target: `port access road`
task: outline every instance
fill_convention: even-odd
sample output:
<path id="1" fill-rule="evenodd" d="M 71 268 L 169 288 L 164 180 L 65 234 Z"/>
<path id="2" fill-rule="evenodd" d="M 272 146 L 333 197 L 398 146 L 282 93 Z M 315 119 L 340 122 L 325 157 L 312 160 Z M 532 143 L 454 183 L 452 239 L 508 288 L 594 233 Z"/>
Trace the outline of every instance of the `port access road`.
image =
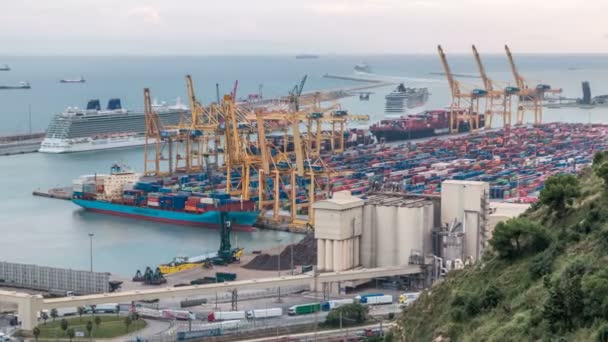
<path id="1" fill-rule="evenodd" d="M 338 272 L 332 272 L 316 274 L 310 273 L 299 275 L 257 279 L 191 286 L 158 288 L 146 290 L 139 290 L 92 295 L 45 299 L 41 296 L 7 291 L 0 291 L 0 301 L 8 302 L 17 304 L 19 316 L 24 330 L 32 330 L 37 323 L 37 312 L 47 309 L 96 305 L 107 303 L 118 303 L 174 297 L 190 297 L 200 295 L 215 294 L 215 292 L 249 289 L 309 285 L 316 290 L 324 283 L 329 283 L 413 274 L 421 273 L 421 267 L 413 264 L 393 267 L 360 269 Z"/>

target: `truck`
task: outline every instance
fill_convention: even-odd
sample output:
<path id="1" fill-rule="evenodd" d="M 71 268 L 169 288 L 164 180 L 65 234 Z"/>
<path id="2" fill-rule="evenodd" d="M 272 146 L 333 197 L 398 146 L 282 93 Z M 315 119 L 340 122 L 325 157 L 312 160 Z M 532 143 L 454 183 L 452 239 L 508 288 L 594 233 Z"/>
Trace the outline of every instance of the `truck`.
<path id="1" fill-rule="evenodd" d="M 165 310 L 161 310 L 161 317 L 166 319 L 177 320 L 195 320 L 196 318 L 194 314 L 192 312 L 183 310 L 179 310 L 163 309 Z"/>
<path id="2" fill-rule="evenodd" d="M 381 295 L 383 296 L 379 296 L 363 297 L 361 300 L 361 304 L 372 304 L 370 305 L 379 304 L 391 304 L 393 301 L 393 296 L 391 295 Z"/>
<path id="3" fill-rule="evenodd" d="M 354 303 L 356 301 L 353 299 L 339 299 L 337 300 L 332 300 L 326 301 L 321 303 L 321 309 L 324 311 L 329 311 L 332 309 L 337 308 L 341 306 Z"/>
<path id="4" fill-rule="evenodd" d="M 382 296 L 385 294 L 381 293 L 371 293 L 367 294 L 364 294 L 358 295 L 354 298 L 358 301 L 362 303 L 364 302 L 362 300 L 365 298 L 377 296 Z"/>
<path id="5" fill-rule="evenodd" d="M 420 295 L 420 292 L 415 292 L 411 293 L 404 293 L 399 296 L 399 303 L 405 305 L 405 306 L 409 305 L 415 301 Z"/>
<path id="6" fill-rule="evenodd" d="M 283 315 L 283 311 L 282 308 L 269 308 L 267 309 L 256 309 L 247 311 L 246 314 L 248 319 L 257 319 L 264 318 L 279 317 Z"/>
<path id="7" fill-rule="evenodd" d="M 163 317 L 162 315 L 162 311 L 160 310 L 143 307 L 136 307 L 134 311 L 136 313 L 141 317 L 146 318 L 159 319 Z"/>
<path id="8" fill-rule="evenodd" d="M 321 311 L 321 304 L 319 303 L 311 303 L 307 304 L 303 304 L 291 306 L 288 310 L 288 315 L 292 316 L 297 315 L 308 314 L 316 312 Z"/>
<path id="9" fill-rule="evenodd" d="M 117 313 L 120 309 L 120 308 L 118 303 L 107 303 L 105 304 L 100 304 L 93 307 L 94 306 L 89 306 L 85 307 L 85 312 L 88 313 L 92 313 L 94 310 L 94 313 Z"/>
<path id="10" fill-rule="evenodd" d="M 72 316 L 74 316 L 78 314 L 78 310 L 77 307 L 68 307 L 66 308 L 58 308 L 57 311 L 59 317 Z M 50 317 L 50 312 L 49 315 Z"/>
<path id="11" fill-rule="evenodd" d="M 238 320 L 245 319 L 246 317 L 246 312 L 244 311 L 217 311 L 209 313 L 207 318 L 209 322 L 219 321 L 230 320 Z"/>
<path id="12" fill-rule="evenodd" d="M 70 297 L 75 296 L 75 293 L 73 291 L 57 289 L 50 289 L 48 293 L 53 296 L 58 297 Z"/>

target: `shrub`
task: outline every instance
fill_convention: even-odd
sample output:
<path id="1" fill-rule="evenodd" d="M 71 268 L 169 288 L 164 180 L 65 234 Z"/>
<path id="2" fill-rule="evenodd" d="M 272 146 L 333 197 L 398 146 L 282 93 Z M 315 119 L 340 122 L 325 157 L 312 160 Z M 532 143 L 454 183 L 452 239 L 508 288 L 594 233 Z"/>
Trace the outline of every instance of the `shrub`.
<path id="1" fill-rule="evenodd" d="M 481 307 L 484 309 L 491 309 L 496 307 L 504 297 L 502 291 L 494 285 L 489 285 L 485 290 L 482 295 L 481 302 Z"/>
<path id="2" fill-rule="evenodd" d="M 551 273 L 553 268 L 553 264 L 554 256 L 553 249 L 549 249 L 533 257 L 530 262 L 529 268 L 529 272 L 532 279 L 538 279 L 543 276 Z"/>
<path id="3" fill-rule="evenodd" d="M 596 340 L 599 342 L 608 342 L 608 324 L 604 324 L 598 329 L 597 336 Z"/>

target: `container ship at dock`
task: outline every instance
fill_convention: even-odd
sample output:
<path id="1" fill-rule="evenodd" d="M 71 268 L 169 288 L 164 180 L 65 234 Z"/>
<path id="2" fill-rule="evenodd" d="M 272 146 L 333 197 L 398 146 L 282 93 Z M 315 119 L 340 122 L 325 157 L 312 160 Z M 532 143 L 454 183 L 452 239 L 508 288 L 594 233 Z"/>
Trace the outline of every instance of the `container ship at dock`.
<path id="1" fill-rule="evenodd" d="M 89 211 L 110 215 L 166 223 L 211 228 L 219 228 L 221 223 L 220 212 L 226 212 L 234 230 L 241 231 L 254 231 L 253 225 L 257 220 L 259 213 L 255 208 L 255 202 L 233 198 L 228 194 L 217 191 L 207 192 L 198 192 L 186 186 L 190 180 L 194 180 L 194 174 L 173 179 L 175 184 L 166 184 L 161 180 L 148 181 L 140 179 L 140 175 L 115 165 L 109 175 L 85 175 L 73 181 L 73 192 L 72 199 L 73 203 Z M 197 175 L 203 184 L 208 182 L 206 174 Z"/>
<path id="2" fill-rule="evenodd" d="M 101 108 L 99 100 L 89 100 L 86 109 L 69 107 L 62 113 L 55 115 L 48 126 L 46 135 L 40 146 L 39 152 L 48 153 L 61 153 L 76 152 L 136 146 L 145 145 L 145 114 L 141 112 L 134 112 L 123 109 L 120 99 L 110 99 L 105 110 Z M 162 123 L 168 125 L 177 125 L 182 117 L 188 115 L 188 108 L 182 105 L 179 101 L 173 106 L 162 104 L 153 104 L 154 110 L 158 113 Z"/>
<path id="3" fill-rule="evenodd" d="M 416 114 L 384 119 L 370 127 L 370 132 L 375 136 L 378 141 L 394 141 L 415 139 L 440 135 L 449 134 L 450 120 L 450 112 L 446 110 L 431 110 Z M 459 132 L 466 132 L 470 131 L 469 123 L 465 121 L 460 121 L 457 123 Z M 485 123 L 483 115 L 480 115 L 479 126 L 483 127 Z"/>

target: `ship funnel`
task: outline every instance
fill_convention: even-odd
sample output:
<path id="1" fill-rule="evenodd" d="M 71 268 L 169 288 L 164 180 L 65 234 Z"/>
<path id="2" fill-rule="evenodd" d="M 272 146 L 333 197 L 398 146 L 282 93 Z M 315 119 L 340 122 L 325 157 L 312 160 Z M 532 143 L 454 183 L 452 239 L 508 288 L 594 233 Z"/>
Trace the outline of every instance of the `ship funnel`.
<path id="1" fill-rule="evenodd" d="M 101 110 L 100 101 L 97 99 L 93 99 L 88 101 L 86 109 L 89 110 L 93 110 L 97 111 Z"/>
<path id="2" fill-rule="evenodd" d="M 120 99 L 116 98 L 113 98 L 108 101 L 107 111 L 108 110 L 117 110 L 122 109 Z"/>

